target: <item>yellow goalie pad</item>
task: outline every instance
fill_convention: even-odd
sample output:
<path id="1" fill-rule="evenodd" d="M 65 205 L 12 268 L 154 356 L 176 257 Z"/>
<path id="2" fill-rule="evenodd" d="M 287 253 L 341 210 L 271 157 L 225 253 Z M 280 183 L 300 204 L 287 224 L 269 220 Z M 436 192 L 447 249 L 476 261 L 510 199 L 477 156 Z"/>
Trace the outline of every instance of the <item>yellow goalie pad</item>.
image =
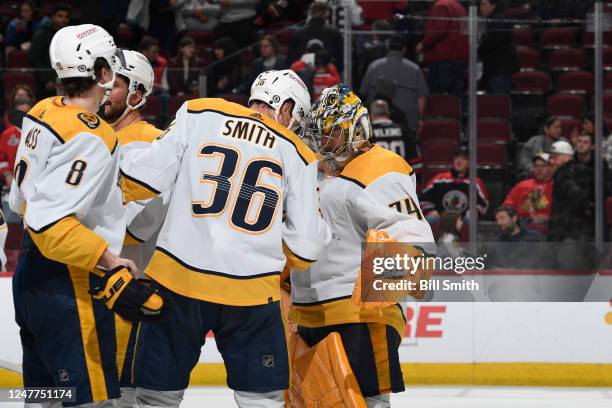
<path id="1" fill-rule="evenodd" d="M 366 241 L 361 263 L 360 273 L 352 295 L 353 304 L 365 309 L 388 307 L 399 302 L 408 294 L 416 299 L 422 299 L 427 291 L 420 289 L 420 282 L 430 280 L 434 270 L 425 262 L 419 263 L 420 267 L 413 270 L 406 270 L 402 277 L 388 278 L 373 272 L 374 258 L 382 258 L 411 257 L 415 258 L 423 256 L 423 252 L 410 244 L 399 242 L 389 236 L 385 230 L 367 230 Z M 386 287 L 399 287 L 398 283 L 403 283 L 403 288 L 397 289 L 378 290 L 377 288 Z"/>
<path id="2" fill-rule="evenodd" d="M 291 303 L 287 285 L 281 288 L 281 309 L 286 329 L 291 375 L 290 387 L 286 394 L 286 408 L 368 408 L 365 400 L 361 394 L 357 380 L 350 366 L 339 333 L 332 333 L 312 348 L 307 345 L 296 332 L 296 325 L 288 319 L 288 310 Z"/>

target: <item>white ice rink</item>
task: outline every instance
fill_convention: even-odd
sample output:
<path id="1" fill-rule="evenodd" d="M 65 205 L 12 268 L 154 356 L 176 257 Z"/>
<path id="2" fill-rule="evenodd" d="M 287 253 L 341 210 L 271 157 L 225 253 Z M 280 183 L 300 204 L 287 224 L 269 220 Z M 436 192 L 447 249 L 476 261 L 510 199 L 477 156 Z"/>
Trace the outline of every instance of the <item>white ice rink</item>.
<path id="1" fill-rule="evenodd" d="M 524 387 L 409 387 L 406 392 L 392 395 L 392 407 L 397 408 L 612 408 L 612 389 L 596 388 L 546 388 Z M 232 392 L 226 388 L 207 387 L 189 388 L 181 408 L 200 408 L 204 407 L 225 408 L 236 407 Z"/>

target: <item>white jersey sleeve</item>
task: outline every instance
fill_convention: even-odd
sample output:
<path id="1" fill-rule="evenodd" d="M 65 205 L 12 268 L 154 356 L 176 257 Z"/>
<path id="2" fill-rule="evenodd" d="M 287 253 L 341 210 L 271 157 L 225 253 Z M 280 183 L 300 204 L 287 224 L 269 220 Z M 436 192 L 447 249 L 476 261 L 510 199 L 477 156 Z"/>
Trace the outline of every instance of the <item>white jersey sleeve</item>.
<path id="1" fill-rule="evenodd" d="M 306 165 L 297 158 L 295 164 L 287 171 L 286 184 L 288 188 L 285 198 L 285 207 L 286 215 L 283 225 L 283 240 L 290 253 L 286 255 L 291 259 L 291 255 L 303 262 L 293 262 L 293 267 L 300 269 L 300 264 L 305 263 L 304 265 L 316 261 L 331 239 L 331 233 L 327 225 L 320 216 L 319 207 L 319 191 L 317 177 L 317 162 L 314 161 Z"/>
<path id="2" fill-rule="evenodd" d="M 126 152 L 121 159 L 120 168 L 122 179 L 121 183 L 125 201 L 144 200 L 155 197 L 165 192 L 170 192 L 176 180 L 183 154 L 188 143 L 188 138 L 190 123 L 185 103 L 177 112 L 176 118 L 148 149 L 133 149 Z"/>

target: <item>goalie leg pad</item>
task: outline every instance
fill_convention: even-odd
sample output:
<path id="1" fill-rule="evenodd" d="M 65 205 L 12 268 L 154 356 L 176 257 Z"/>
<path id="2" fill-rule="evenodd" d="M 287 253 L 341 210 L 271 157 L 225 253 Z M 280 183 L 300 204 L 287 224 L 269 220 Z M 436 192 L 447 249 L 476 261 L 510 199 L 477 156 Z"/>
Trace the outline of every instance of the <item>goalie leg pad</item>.
<path id="1" fill-rule="evenodd" d="M 364 397 L 374 396 L 391 392 L 401 392 L 405 390 L 399 357 L 399 346 L 402 339 L 394 328 L 380 323 L 351 323 L 315 328 L 308 328 L 298 325 L 298 332 L 307 344 L 313 346 L 319 343 L 331 333 L 335 332 L 339 335 L 349 363 L 356 378 L 361 392 Z"/>

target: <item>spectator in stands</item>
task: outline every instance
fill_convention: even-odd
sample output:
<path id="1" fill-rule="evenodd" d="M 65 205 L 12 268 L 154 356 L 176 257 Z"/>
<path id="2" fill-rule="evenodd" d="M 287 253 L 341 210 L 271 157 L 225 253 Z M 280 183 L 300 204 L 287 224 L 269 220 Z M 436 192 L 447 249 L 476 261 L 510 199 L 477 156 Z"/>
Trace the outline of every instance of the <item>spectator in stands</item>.
<path id="1" fill-rule="evenodd" d="M 68 25 L 70 17 L 70 10 L 69 6 L 62 4 L 56 4 L 53 8 L 50 20 L 45 21 L 33 35 L 29 52 L 29 58 L 31 66 L 35 69 L 34 73 L 37 81 L 37 94 L 40 99 L 51 96 L 56 94 L 56 74 L 51 68 L 51 64 L 49 54 L 49 47 L 54 34 L 60 29 Z"/>
<path id="2" fill-rule="evenodd" d="M 154 72 L 154 83 L 153 94 L 157 94 L 161 92 L 165 92 L 168 90 L 167 79 L 167 66 L 168 64 L 167 59 L 160 55 L 160 47 L 158 39 L 148 36 L 142 38 L 139 46 L 139 50 L 150 62 Z"/>
<path id="3" fill-rule="evenodd" d="M 495 217 L 498 231 L 495 237 L 495 241 L 505 243 L 530 242 L 539 242 L 544 241 L 544 236 L 540 232 L 530 229 L 520 227 L 518 220 L 518 215 L 516 210 L 514 207 L 505 205 L 498 208 L 495 212 Z"/>
<path id="4" fill-rule="evenodd" d="M 181 4 L 177 11 L 177 21 L 176 23 L 178 31 L 214 31 L 219 23 L 220 6 L 219 3 L 208 0 L 188 0 Z"/>
<path id="5" fill-rule="evenodd" d="M 214 48 L 214 58 L 212 63 L 205 68 L 205 73 L 207 76 L 207 96 L 214 96 L 226 93 L 231 93 L 234 88 L 240 83 L 240 68 L 239 59 L 233 55 L 236 50 L 234 42 L 228 37 L 224 37 L 215 41 Z"/>
<path id="6" fill-rule="evenodd" d="M 465 85 L 465 75 L 467 67 L 469 54 L 468 39 L 466 28 L 468 23 L 461 19 L 466 19 L 466 10 L 457 0 L 436 0 L 426 23 L 424 39 L 416 46 L 416 55 L 423 53 L 424 62 L 428 69 L 428 83 L 431 94 L 442 94 L 447 93 L 459 96 L 463 96 Z"/>
<path id="7" fill-rule="evenodd" d="M 421 195 L 421 207 L 426 217 L 430 223 L 437 221 L 441 213 L 445 211 L 454 211 L 458 212 L 465 218 L 469 208 L 469 188 L 470 184 L 468 151 L 466 147 L 460 147 L 455 153 L 451 170 L 438 174 L 428 181 Z M 488 206 L 488 194 L 485 186 L 481 179 L 477 177 L 476 181 L 477 199 L 477 211 L 481 216 L 486 213 Z"/>
<path id="8" fill-rule="evenodd" d="M 37 31 L 41 24 L 49 20 L 45 17 L 41 19 L 39 18 L 37 9 L 34 5 L 32 1 L 27 0 L 22 2 L 19 6 L 19 12 L 18 16 L 11 20 L 7 25 L 4 39 L 6 55 L 16 49 L 20 49 L 26 51 L 30 50 L 31 41 L 33 34 Z"/>
<path id="9" fill-rule="evenodd" d="M 582 123 L 581 128 L 577 127 L 574 127 L 570 135 L 570 142 L 575 149 L 578 137 L 584 133 L 588 133 L 594 135 L 595 133 L 595 127 L 594 123 L 595 123 L 594 113 L 590 112 L 582 117 Z M 607 131 L 605 128 L 605 122 L 604 124 L 604 134 L 605 136 Z"/>
<path id="10" fill-rule="evenodd" d="M 361 83 L 360 92 L 365 99 L 370 100 L 381 98 L 391 101 L 394 106 L 404 114 L 403 122 L 411 133 L 416 134 L 418 130 L 418 124 L 425 110 L 428 88 L 420 68 L 415 64 L 404 57 L 406 49 L 406 42 L 404 37 L 400 35 L 393 35 L 389 41 L 389 51 L 386 57 L 376 60 L 370 64 Z"/>
<path id="11" fill-rule="evenodd" d="M 488 93 L 509 95 L 512 89 L 512 74 L 519 69 L 519 65 L 512 34 L 512 24 L 507 23 L 503 11 L 501 0 L 480 0 L 480 14 L 484 17 L 490 19 L 486 24 L 484 33 L 480 38 L 480 43 L 478 49 L 478 56 L 483 65 L 483 74 L 481 79 L 481 83 Z"/>
<path id="12" fill-rule="evenodd" d="M 402 156 L 411 166 L 414 170 L 420 185 L 423 166 L 420 152 L 416 138 L 416 134 L 410 131 L 401 125 L 396 123 L 391 120 L 388 101 L 379 99 L 372 102 L 369 111 L 373 133 L 373 142 Z"/>
<path id="13" fill-rule="evenodd" d="M 221 0 L 220 3 L 219 25 L 217 26 L 216 33 L 218 38 L 227 36 L 232 39 L 238 48 L 242 48 L 251 45 L 255 28 L 254 23 L 256 15 L 256 6 L 259 0 Z"/>
<path id="14" fill-rule="evenodd" d="M 323 48 L 327 50 L 331 58 L 331 62 L 342 72 L 343 64 L 343 39 L 338 29 L 325 23 L 329 11 L 327 3 L 322 1 L 315 1 L 310 5 L 306 26 L 295 31 L 289 46 L 287 58 L 290 64 L 298 60 L 305 51 L 310 40 L 317 39 L 323 43 Z"/>
<path id="15" fill-rule="evenodd" d="M 2 176 L 4 188 L 9 189 L 13 176 L 13 171 L 15 164 L 15 158 L 20 139 L 21 131 L 15 124 L 12 124 L 0 134 L 0 175 Z M 27 97 L 21 97 L 15 101 L 13 109 L 23 112 L 27 112 L 33 107 L 33 101 Z"/>
<path id="16" fill-rule="evenodd" d="M 372 36 L 370 40 L 364 43 L 363 48 L 358 50 L 356 54 L 356 78 L 362 78 L 368 66 L 375 60 L 385 57 L 388 52 L 387 40 L 390 36 L 387 34 L 378 34 L 377 31 L 391 31 L 392 29 L 391 24 L 385 20 L 376 20 L 372 25 Z"/>
<path id="17" fill-rule="evenodd" d="M 196 95 L 198 92 L 198 81 L 202 70 L 203 62 L 200 58 L 196 57 L 195 43 L 192 37 L 184 36 L 179 43 L 177 55 L 170 62 L 167 70 L 167 74 L 169 89 L 171 94 L 188 95 Z"/>
<path id="18" fill-rule="evenodd" d="M 518 174 L 519 178 L 525 178 L 529 176 L 533 168 L 532 160 L 536 153 L 549 151 L 553 143 L 559 140 L 566 140 L 560 136 L 562 132 L 561 122 L 559 118 L 553 116 L 548 118 L 543 127 L 544 134 L 531 137 L 525 144 L 522 149 L 518 158 Z"/>
<path id="19" fill-rule="evenodd" d="M 261 55 L 252 62 L 250 74 L 241 84 L 236 91 L 236 93 L 247 94 L 250 92 L 250 87 L 260 73 L 270 70 L 282 70 L 288 68 L 286 56 L 279 54 L 279 45 L 275 37 L 268 35 L 263 35 L 259 41 L 259 54 Z"/>
<path id="20" fill-rule="evenodd" d="M 440 252 L 436 256 L 443 257 L 449 256 L 455 258 L 461 256 L 463 251 L 459 245 L 461 231 L 463 227 L 463 219 L 460 212 L 452 211 L 444 211 L 441 215 L 437 225 L 438 227 L 438 234 L 436 241 L 440 246 Z"/>
<path id="21" fill-rule="evenodd" d="M 313 62 L 307 54 L 301 59 L 292 64 L 291 69 L 298 74 L 308 88 L 314 103 L 322 93 L 324 89 L 341 83 L 341 78 L 335 66 L 331 63 L 329 55 L 325 49 L 318 49 L 314 54 L 314 60 Z"/>
<path id="22" fill-rule="evenodd" d="M 552 205 L 552 191 L 553 187 L 552 176 L 552 169 L 549 162 L 549 153 L 539 152 L 533 158 L 533 177 L 519 182 L 513 187 L 504 201 L 502 205 L 513 207 L 516 211 L 520 220 L 526 223 L 535 224 L 535 228 L 548 224 L 550 217 Z"/>
<path id="23" fill-rule="evenodd" d="M 28 85 L 24 84 L 17 84 L 11 91 L 8 99 L 8 103 L 3 119 L 2 125 L 2 129 L 6 129 L 12 125 L 9 120 L 9 114 L 15 107 L 16 101 L 20 99 L 29 99 L 33 105 L 36 101 L 36 98 L 34 92 Z"/>
<path id="24" fill-rule="evenodd" d="M 575 148 L 575 161 L 587 165 L 594 171 L 595 167 L 595 154 L 594 150 L 595 146 L 594 139 L 594 135 L 590 133 L 583 133 L 577 137 Z M 610 170 L 610 166 L 605 157 L 602 158 L 603 164 L 604 193 L 607 197 L 612 191 L 612 175 Z"/>
<path id="25" fill-rule="evenodd" d="M 594 236 L 594 173 L 592 167 L 574 160 L 574 149 L 568 141 L 558 141 L 553 143 L 550 150 L 551 156 L 551 163 L 555 169 L 553 180 L 553 190 L 549 240 L 555 242 L 570 240 L 582 240 L 586 241 L 593 240 Z"/>

